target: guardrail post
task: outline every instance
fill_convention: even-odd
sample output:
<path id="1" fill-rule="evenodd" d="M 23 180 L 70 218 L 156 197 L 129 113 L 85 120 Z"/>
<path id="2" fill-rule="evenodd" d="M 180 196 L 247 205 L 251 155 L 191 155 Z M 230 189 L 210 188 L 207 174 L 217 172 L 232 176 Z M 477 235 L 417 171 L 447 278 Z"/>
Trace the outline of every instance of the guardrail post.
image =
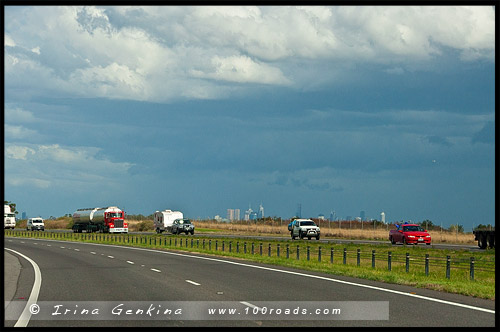
<path id="1" fill-rule="evenodd" d="M 287 244 L 286 247 L 286 258 L 289 259 L 289 244 Z"/>
<path id="2" fill-rule="evenodd" d="M 307 246 L 307 261 L 311 260 L 310 259 L 310 248 L 311 247 Z"/>
<path id="3" fill-rule="evenodd" d="M 268 249 L 268 257 L 272 256 L 271 255 L 271 245 L 269 242 Z"/>
<path id="4" fill-rule="evenodd" d="M 319 246 L 318 249 L 318 262 L 321 262 L 321 246 Z"/>
<path id="5" fill-rule="evenodd" d="M 343 263 L 345 266 L 346 262 L 347 250 L 348 249 L 344 248 L 343 255 Z"/>
<path id="6" fill-rule="evenodd" d="M 331 263 L 333 264 L 334 250 L 333 246 L 330 251 L 330 263 Z"/>
<path id="7" fill-rule="evenodd" d="M 222 241 L 222 250 L 224 253 L 225 249 L 225 241 Z"/>
<path id="8" fill-rule="evenodd" d="M 248 243 L 244 242 L 244 254 L 248 253 L 247 252 L 247 244 Z"/>
<path id="9" fill-rule="evenodd" d="M 188 245 L 188 238 L 186 238 L 185 241 L 185 246 L 187 249 Z"/>
<path id="10" fill-rule="evenodd" d="M 450 279 L 450 269 L 451 265 L 450 256 L 447 256 L 446 267 L 446 278 L 449 279 Z"/>
<path id="11" fill-rule="evenodd" d="M 410 262 L 409 257 L 409 253 L 406 253 L 406 271 L 408 274 L 409 270 L 409 266 Z"/>
<path id="12" fill-rule="evenodd" d="M 300 257 L 299 256 L 299 245 L 297 245 L 296 257 L 298 261 Z"/>
<path id="13" fill-rule="evenodd" d="M 209 249 L 211 252 L 211 239 L 209 239 Z"/>
<path id="14" fill-rule="evenodd" d="M 260 254 L 262 257 L 263 252 L 262 249 L 263 245 L 261 242 L 259 246 L 260 246 Z"/>
<path id="15" fill-rule="evenodd" d="M 375 250 L 372 250 L 372 268 L 375 268 Z"/>
<path id="16" fill-rule="evenodd" d="M 277 247 L 277 257 L 280 257 L 280 245 L 278 242 Z"/>
<path id="17" fill-rule="evenodd" d="M 390 250 L 388 253 L 388 270 L 391 271 L 392 269 L 392 253 Z"/>
<path id="18" fill-rule="evenodd" d="M 236 246 L 236 252 L 239 253 L 239 241 L 237 241 Z"/>
<path id="19" fill-rule="evenodd" d="M 193 248 L 193 238 L 191 238 L 191 248 Z"/>
<path id="20" fill-rule="evenodd" d="M 357 266 L 360 266 L 360 249 L 357 249 Z"/>
<path id="21" fill-rule="evenodd" d="M 197 248 L 199 248 L 199 239 L 196 240 L 197 244 Z"/>
<path id="22" fill-rule="evenodd" d="M 215 243 L 215 250 L 218 251 L 218 240 L 216 240 Z"/>
<path id="23" fill-rule="evenodd" d="M 426 254 L 425 257 L 425 275 L 428 276 L 429 276 L 429 254 Z"/>
<path id="24" fill-rule="evenodd" d="M 473 280 L 474 280 L 474 267 L 475 261 L 474 257 L 470 257 L 470 279 Z"/>
<path id="25" fill-rule="evenodd" d="M 251 254 L 254 255 L 254 243 L 252 242 L 251 250 Z"/>
<path id="26" fill-rule="evenodd" d="M 205 249 L 205 239 L 203 239 L 202 244 L 202 249 Z"/>
<path id="27" fill-rule="evenodd" d="M 230 241 L 229 244 L 229 252 L 233 251 L 232 250 L 232 241 Z"/>

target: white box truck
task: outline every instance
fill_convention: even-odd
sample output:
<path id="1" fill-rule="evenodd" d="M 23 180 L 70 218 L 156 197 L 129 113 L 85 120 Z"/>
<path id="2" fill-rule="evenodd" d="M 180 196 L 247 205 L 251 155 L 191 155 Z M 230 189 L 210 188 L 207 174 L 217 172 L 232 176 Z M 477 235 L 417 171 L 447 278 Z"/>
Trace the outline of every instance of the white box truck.
<path id="1" fill-rule="evenodd" d="M 154 214 L 154 226 L 156 233 L 161 233 L 165 231 L 171 232 L 171 227 L 175 219 L 183 219 L 183 213 L 179 211 L 165 210 L 162 211 L 156 211 Z"/>
<path id="2" fill-rule="evenodd" d="M 13 212 L 12 214 L 11 208 L 8 204 L 4 204 L 4 229 L 14 229 L 16 224 L 15 218 L 15 214 Z"/>

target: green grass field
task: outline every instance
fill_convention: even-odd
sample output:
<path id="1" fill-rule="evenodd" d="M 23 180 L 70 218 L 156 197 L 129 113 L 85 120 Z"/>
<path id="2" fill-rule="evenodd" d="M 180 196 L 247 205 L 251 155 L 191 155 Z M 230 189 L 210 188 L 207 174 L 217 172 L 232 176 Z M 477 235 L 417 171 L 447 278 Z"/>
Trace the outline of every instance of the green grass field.
<path id="1" fill-rule="evenodd" d="M 391 283 L 401 284 L 494 300 L 495 296 L 495 250 L 486 250 L 471 252 L 467 250 L 451 250 L 435 249 L 425 246 L 401 246 L 365 244 L 327 244 L 314 241 L 300 240 L 293 241 L 253 240 L 238 238 L 211 238 L 209 234 L 200 237 L 164 235 L 104 234 L 5 231 L 5 236 L 42 238 L 133 246 L 148 248 L 188 251 L 212 255 L 231 257 L 269 264 L 322 272 L 334 275 L 348 276 Z M 471 257 L 474 257 L 474 275 L 471 279 Z M 426 274 L 426 255 L 428 255 L 428 269 Z M 447 272 L 447 263 L 449 267 L 449 279 Z M 389 252 L 391 269 L 389 272 Z M 447 255 L 450 259 L 448 264 Z"/>

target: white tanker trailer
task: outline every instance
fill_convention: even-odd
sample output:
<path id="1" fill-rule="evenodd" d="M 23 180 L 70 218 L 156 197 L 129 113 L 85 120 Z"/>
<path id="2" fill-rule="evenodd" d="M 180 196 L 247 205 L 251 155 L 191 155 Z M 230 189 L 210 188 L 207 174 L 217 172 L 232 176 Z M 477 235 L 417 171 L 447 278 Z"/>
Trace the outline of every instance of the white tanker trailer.
<path id="1" fill-rule="evenodd" d="M 87 232 L 122 233 L 128 233 L 128 226 L 124 219 L 124 212 L 116 206 L 110 206 L 111 207 L 77 209 L 73 214 L 73 224 L 72 228 L 75 233 L 80 233 L 84 230 Z"/>

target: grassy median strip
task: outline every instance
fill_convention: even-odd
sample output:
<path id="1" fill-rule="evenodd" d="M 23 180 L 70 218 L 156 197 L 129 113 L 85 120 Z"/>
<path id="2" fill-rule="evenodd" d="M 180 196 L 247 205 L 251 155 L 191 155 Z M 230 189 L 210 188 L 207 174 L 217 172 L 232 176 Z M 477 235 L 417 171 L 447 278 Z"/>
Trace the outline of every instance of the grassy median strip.
<path id="1" fill-rule="evenodd" d="M 5 231 L 5 236 L 39 238 L 132 246 L 165 250 L 177 250 L 244 259 L 250 261 L 339 275 L 425 288 L 495 300 L 495 250 L 478 251 L 435 249 L 425 246 L 396 246 L 381 244 L 329 244 L 306 240 L 286 241 L 264 240 L 253 240 L 241 238 L 214 238 L 209 236 L 161 235 L 119 234 L 47 232 Z"/>

